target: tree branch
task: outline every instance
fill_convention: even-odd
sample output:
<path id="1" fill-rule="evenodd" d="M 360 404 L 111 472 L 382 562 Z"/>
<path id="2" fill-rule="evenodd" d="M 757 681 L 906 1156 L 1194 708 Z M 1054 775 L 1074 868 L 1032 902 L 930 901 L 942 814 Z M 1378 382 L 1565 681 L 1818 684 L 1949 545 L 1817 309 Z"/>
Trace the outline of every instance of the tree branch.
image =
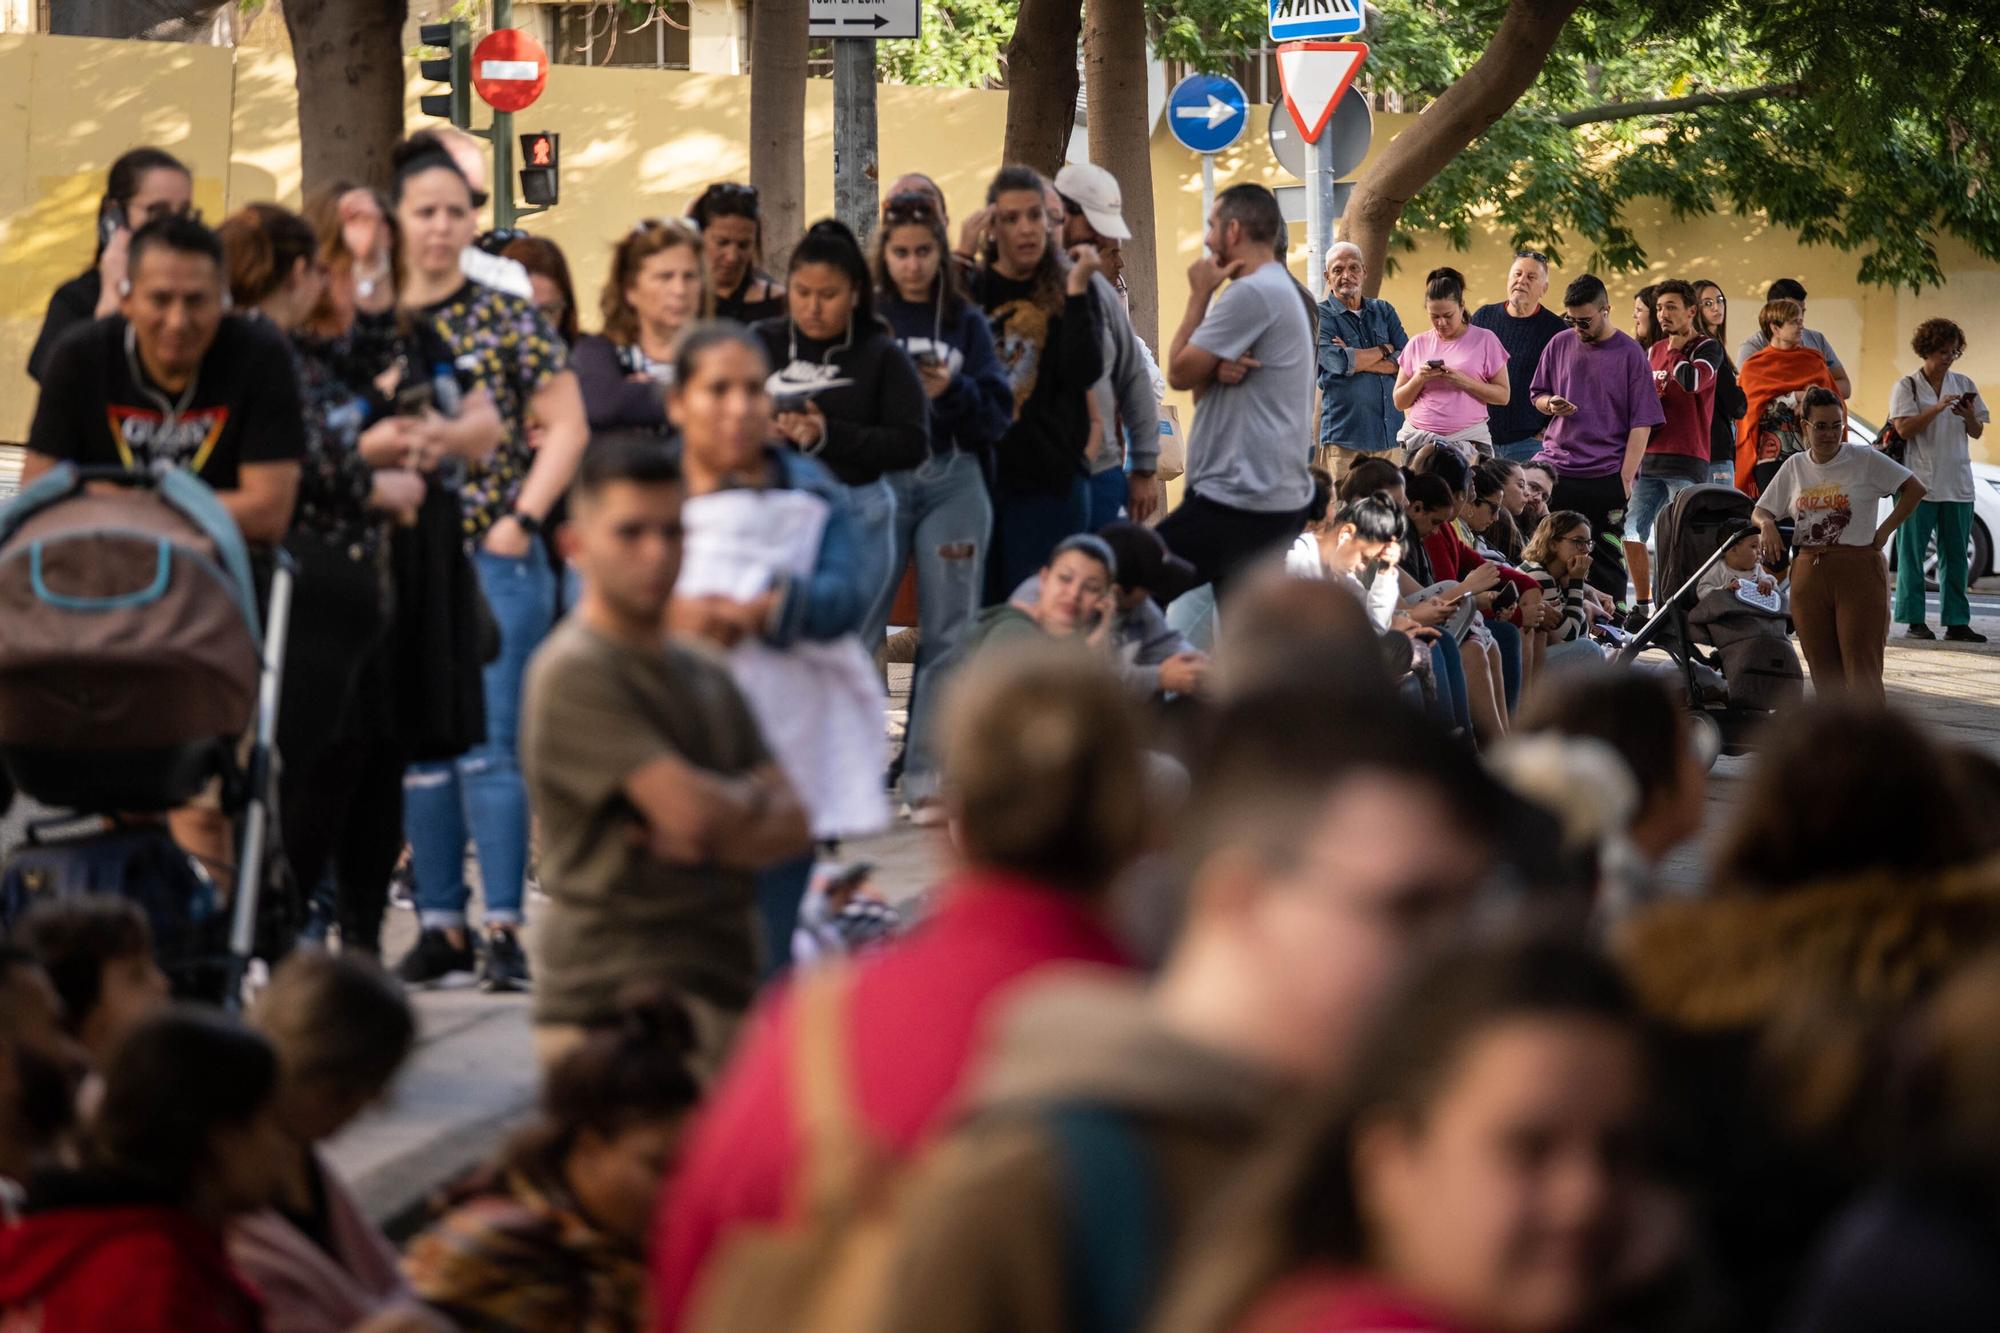
<path id="1" fill-rule="evenodd" d="M 1651 116 L 1677 114 L 1717 105 L 1753 102 L 1783 95 L 1793 95 L 1803 91 L 1803 85 L 1789 83 L 1697 94 L 1676 98 L 1606 104 L 1565 113 L 1555 118 L 1555 124 L 1568 128 L 1594 123 Z"/>

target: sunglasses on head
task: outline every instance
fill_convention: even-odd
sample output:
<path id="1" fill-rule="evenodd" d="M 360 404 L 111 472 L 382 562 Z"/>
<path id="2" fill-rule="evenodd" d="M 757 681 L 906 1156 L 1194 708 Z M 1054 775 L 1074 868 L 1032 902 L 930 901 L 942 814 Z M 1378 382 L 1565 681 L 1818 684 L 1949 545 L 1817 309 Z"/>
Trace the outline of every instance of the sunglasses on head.
<path id="1" fill-rule="evenodd" d="M 756 186 L 735 182 L 720 182 L 711 185 L 704 193 L 704 199 L 724 199 L 743 198 L 755 203 L 759 197 Z"/>
<path id="2" fill-rule="evenodd" d="M 908 223 L 927 223 L 937 220 L 937 208 L 929 196 L 917 193 L 905 193 L 893 197 L 885 205 L 883 211 L 883 222 L 893 225 Z"/>
<path id="3" fill-rule="evenodd" d="M 489 230 L 478 237 L 475 243 L 479 249 L 489 254 L 497 255 L 510 244 L 517 240 L 528 239 L 530 234 L 523 230 L 512 228 Z"/>
<path id="4" fill-rule="evenodd" d="M 1548 267 L 1550 262 L 1547 256 L 1541 252 L 1533 250 L 1523 249 L 1515 252 L 1515 259 L 1529 259 Z"/>

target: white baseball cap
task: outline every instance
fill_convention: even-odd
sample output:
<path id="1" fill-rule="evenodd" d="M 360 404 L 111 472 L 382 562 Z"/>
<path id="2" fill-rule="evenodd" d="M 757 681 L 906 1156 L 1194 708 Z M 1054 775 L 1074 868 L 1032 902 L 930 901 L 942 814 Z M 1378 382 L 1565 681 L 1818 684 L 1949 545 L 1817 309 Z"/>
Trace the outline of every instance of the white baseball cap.
<path id="1" fill-rule="evenodd" d="M 1094 231 L 1108 239 L 1121 240 L 1130 238 L 1131 232 L 1122 217 L 1121 193 L 1116 179 L 1106 169 L 1087 163 L 1073 163 L 1062 167 L 1054 181 L 1056 192 L 1080 207 Z"/>

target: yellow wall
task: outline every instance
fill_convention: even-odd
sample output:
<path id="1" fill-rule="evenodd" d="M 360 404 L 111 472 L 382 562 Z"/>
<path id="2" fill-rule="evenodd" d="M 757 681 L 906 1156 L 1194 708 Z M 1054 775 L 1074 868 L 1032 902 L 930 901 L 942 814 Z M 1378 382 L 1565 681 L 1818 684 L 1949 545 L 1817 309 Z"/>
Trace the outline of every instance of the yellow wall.
<path id="1" fill-rule="evenodd" d="M 87 263 L 102 173 L 119 153 L 141 142 L 166 146 L 196 169 L 196 202 L 212 220 L 256 198 L 297 203 L 299 176 L 292 63 L 286 52 L 18 35 L 0 37 L 0 380 L 0 440 L 22 440 L 33 408 L 33 387 L 22 370 L 50 291 Z M 677 215 L 707 182 L 747 175 L 748 80 L 732 76 L 558 66 L 539 105 L 515 119 L 518 127 L 563 133 L 563 203 L 526 225 L 563 245 L 575 271 L 586 327 L 591 325 L 611 243 L 640 216 Z M 1666 276 L 1714 277 L 1732 297 L 1732 341 L 1754 326 L 1756 296 L 1776 276 L 1798 276 L 1810 290 L 1810 322 L 1830 336 L 1856 380 L 1856 411 L 1878 419 L 1894 379 L 1915 365 L 1906 340 L 1920 318 L 1943 314 L 1964 324 L 1973 343 L 1961 369 L 1983 383 L 2000 386 L 2000 339 L 1989 339 L 1979 314 L 2000 296 L 2000 267 L 1978 260 L 1954 241 L 1939 243 L 1948 285 L 1917 297 L 1854 284 L 1855 255 L 1804 247 L 1758 218 L 1723 216 L 1678 223 L 1642 201 L 1632 217 L 1654 267 L 1611 282 L 1615 296 Z M 883 86 L 879 91 L 882 180 L 919 169 L 940 180 L 955 218 L 976 209 L 1004 139 L 1005 94 Z M 1201 229 L 1198 161 L 1163 132 L 1153 140 L 1156 216 L 1161 238 L 1161 339 L 1170 338 L 1185 308 L 1185 270 L 1199 252 Z M 1415 322 L 1420 275 L 1436 262 L 1449 262 L 1466 272 L 1474 301 L 1497 299 L 1511 252 L 1503 237 L 1481 230 L 1468 254 L 1431 244 L 1406 260 L 1382 292 Z M 808 216 L 825 215 L 832 207 L 832 86 L 816 79 L 808 89 L 806 116 Z M 1289 184 L 1258 131 L 1217 162 L 1218 189 L 1242 181 Z M 1377 152 L 1407 118 L 1380 115 L 1376 123 Z M 1578 244 L 1556 282 L 1578 270 L 1588 247 Z M 1294 249 L 1294 271 L 1304 276 L 1303 245 Z M 421 123 L 412 82 L 409 123 Z"/>

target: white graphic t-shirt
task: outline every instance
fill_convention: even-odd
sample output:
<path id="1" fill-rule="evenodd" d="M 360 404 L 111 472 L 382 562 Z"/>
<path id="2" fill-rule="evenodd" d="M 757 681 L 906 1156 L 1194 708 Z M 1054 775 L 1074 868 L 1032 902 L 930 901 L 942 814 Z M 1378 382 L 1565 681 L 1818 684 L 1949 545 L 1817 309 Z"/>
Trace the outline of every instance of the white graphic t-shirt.
<path id="1" fill-rule="evenodd" d="M 1895 493 L 1912 473 L 1874 448 L 1844 444 L 1828 464 L 1816 464 L 1808 450 L 1790 456 L 1757 502 L 1757 508 L 1780 518 L 1790 517 L 1796 525 L 1794 545 L 1801 548 L 1840 545 L 1871 546 L 1878 523 L 1880 502 Z"/>

